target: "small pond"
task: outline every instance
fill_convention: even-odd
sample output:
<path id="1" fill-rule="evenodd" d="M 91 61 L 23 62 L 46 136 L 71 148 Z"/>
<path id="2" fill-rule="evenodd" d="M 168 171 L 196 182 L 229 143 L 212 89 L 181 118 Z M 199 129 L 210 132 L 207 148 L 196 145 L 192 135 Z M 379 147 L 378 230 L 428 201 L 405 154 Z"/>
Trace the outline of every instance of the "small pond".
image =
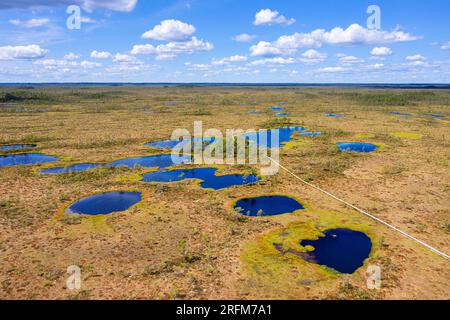
<path id="1" fill-rule="evenodd" d="M 366 153 L 375 151 L 378 147 L 378 146 L 369 143 L 351 142 L 339 142 L 335 144 L 339 147 L 340 151 L 355 152 L 359 152 Z"/>
<path id="2" fill-rule="evenodd" d="M 271 106 L 270 109 L 274 111 L 282 111 L 284 108 L 283 107 L 275 106 Z"/>
<path id="3" fill-rule="evenodd" d="M 412 116 L 412 114 L 411 113 L 407 113 L 394 111 L 393 112 L 389 112 L 389 114 L 403 116 Z"/>
<path id="4" fill-rule="evenodd" d="M 372 246 L 371 239 L 365 233 L 348 229 L 341 228 L 326 230 L 323 235 L 316 240 L 304 240 L 300 242 L 300 246 L 312 246 L 315 250 L 305 253 L 300 254 L 304 259 L 310 262 L 326 266 L 333 269 L 337 270 L 338 272 L 350 274 L 354 272 L 363 265 L 364 261 L 370 254 Z"/>
<path id="5" fill-rule="evenodd" d="M 160 154 L 156 155 L 146 156 L 126 158 L 114 161 L 106 165 L 109 167 L 127 167 L 131 168 L 140 167 L 148 168 L 157 167 L 162 169 L 171 166 L 175 164 L 172 159 L 172 154 Z M 177 156 L 178 164 L 185 164 L 191 161 L 191 156 L 183 156 L 179 155 L 181 156 Z"/>
<path id="6" fill-rule="evenodd" d="M 305 127 L 299 127 L 292 126 L 288 127 L 284 127 L 272 130 L 278 130 L 279 139 L 272 143 L 272 136 L 275 131 L 267 130 L 267 139 L 265 139 L 264 135 L 260 133 L 248 133 L 244 135 L 248 140 L 252 142 L 256 142 L 259 147 L 270 148 L 275 148 L 281 146 L 292 139 L 294 133 L 305 130 Z"/>
<path id="7" fill-rule="evenodd" d="M 13 145 L 4 145 L 0 146 L 0 151 L 21 150 L 22 149 L 31 149 L 36 147 L 38 145 L 34 144 L 15 144 Z"/>
<path id="8" fill-rule="evenodd" d="M 39 153 L 24 153 L 22 154 L 13 154 L 0 156 L 0 167 L 5 167 L 21 165 L 27 165 L 45 163 L 59 161 L 60 159 L 56 157 L 43 154 Z"/>
<path id="9" fill-rule="evenodd" d="M 92 195 L 79 200 L 74 203 L 67 208 L 66 213 L 71 214 L 76 214 L 97 215 L 108 214 L 113 212 L 124 211 L 128 209 L 142 200 L 142 196 L 140 192 L 128 192 L 119 191 L 115 192 L 110 192 Z"/>
<path id="10" fill-rule="evenodd" d="M 304 131 L 306 132 L 300 132 L 299 135 L 302 136 L 320 136 L 321 134 L 321 132 L 310 132 Z"/>
<path id="11" fill-rule="evenodd" d="M 289 116 L 289 114 L 287 113 L 276 113 L 275 116 L 284 117 Z"/>
<path id="12" fill-rule="evenodd" d="M 338 118 L 344 117 L 344 115 L 342 114 L 330 113 L 326 113 L 325 116 L 329 117 L 333 117 Z"/>
<path id="13" fill-rule="evenodd" d="M 247 198 L 239 200 L 235 203 L 234 208 L 244 215 L 251 216 L 269 216 L 290 213 L 295 212 L 293 211 L 304 209 L 303 205 L 298 202 L 294 199 L 290 197 L 284 196 L 279 196 L 264 196 L 252 198 Z"/>
<path id="14" fill-rule="evenodd" d="M 146 146 L 163 149 L 171 149 L 180 144 L 183 144 L 179 147 L 183 147 L 187 144 L 191 144 L 191 149 L 193 146 L 193 142 L 199 142 L 203 141 L 203 146 L 204 146 L 210 143 L 214 142 L 215 138 L 209 138 L 205 137 L 203 138 L 197 138 L 181 140 L 163 140 L 146 143 L 145 146 Z"/>
<path id="15" fill-rule="evenodd" d="M 145 182 L 169 182 L 180 181 L 188 179 L 196 179 L 201 180 L 200 185 L 202 187 L 217 190 L 233 186 L 250 184 L 259 181 L 259 177 L 253 174 L 238 174 L 216 175 L 217 168 L 195 168 L 193 169 L 184 169 L 152 172 L 142 175 Z"/>

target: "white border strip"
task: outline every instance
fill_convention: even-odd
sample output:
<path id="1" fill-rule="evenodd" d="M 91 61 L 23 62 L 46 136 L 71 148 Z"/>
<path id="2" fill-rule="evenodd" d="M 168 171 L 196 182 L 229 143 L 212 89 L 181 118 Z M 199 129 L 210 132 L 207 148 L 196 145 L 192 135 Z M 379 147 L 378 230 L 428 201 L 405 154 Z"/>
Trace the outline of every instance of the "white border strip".
<path id="1" fill-rule="evenodd" d="M 329 196 L 342 203 L 371 218 L 398 232 L 404 236 L 426 247 L 432 251 L 445 258 L 450 260 L 450 256 L 443 252 L 414 237 L 392 225 L 377 217 L 365 211 L 330 193 L 302 179 L 294 173 L 270 157 L 268 157 L 271 161 L 280 167 L 303 183 Z"/>

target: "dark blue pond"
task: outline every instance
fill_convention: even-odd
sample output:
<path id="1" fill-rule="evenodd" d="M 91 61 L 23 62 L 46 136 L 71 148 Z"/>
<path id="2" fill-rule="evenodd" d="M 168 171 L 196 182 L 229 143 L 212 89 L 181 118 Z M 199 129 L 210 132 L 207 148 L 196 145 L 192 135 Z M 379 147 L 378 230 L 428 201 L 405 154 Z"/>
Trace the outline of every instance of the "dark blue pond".
<path id="1" fill-rule="evenodd" d="M 389 112 L 389 114 L 403 116 L 411 116 L 413 115 L 409 113 L 397 112 L 393 111 L 395 112 Z"/>
<path id="2" fill-rule="evenodd" d="M 143 174 L 143 181 L 148 182 L 171 182 L 189 179 L 197 179 L 202 180 L 199 185 L 202 187 L 217 190 L 238 185 L 244 185 L 254 183 L 260 180 L 258 176 L 251 174 L 241 174 L 219 175 L 215 175 L 217 168 L 195 168 L 193 169 L 186 169 L 163 171 L 159 171 Z"/>
<path id="3" fill-rule="evenodd" d="M 16 144 L 14 145 L 6 145 L 0 146 L 0 151 L 18 150 L 23 149 L 31 149 L 36 147 L 36 144 Z"/>
<path id="4" fill-rule="evenodd" d="M 0 156 L 0 167 L 4 167 L 22 165 L 26 165 L 44 163 L 59 161 L 60 159 L 56 157 L 38 153 L 26 153 L 22 154 L 16 154 Z"/>
<path id="5" fill-rule="evenodd" d="M 140 192 L 107 192 L 109 193 L 96 194 L 79 200 L 68 207 L 65 213 L 74 214 L 80 214 L 95 215 L 108 214 L 114 212 L 120 211 L 124 211 L 128 209 L 132 206 L 141 201 L 142 197 Z"/>
<path id="6" fill-rule="evenodd" d="M 234 208 L 238 210 L 243 214 L 249 216 L 269 216 L 282 214 L 287 213 L 291 213 L 297 210 L 304 209 L 303 205 L 298 202 L 294 199 L 286 196 L 260 196 L 262 197 L 249 198 L 238 200 L 234 206 Z"/>
<path id="7" fill-rule="evenodd" d="M 249 141 L 257 143 L 258 147 L 270 148 L 274 148 L 282 146 L 285 143 L 291 140 L 295 132 L 302 131 L 304 130 L 304 127 L 297 127 L 291 126 L 293 127 L 284 127 L 277 129 L 267 130 L 267 135 L 264 135 L 262 132 L 248 133 L 244 135 Z M 276 131 L 274 130 L 278 130 L 278 139 L 276 139 Z M 272 140 L 273 139 L 276 141 L 272 142 Z"/>
<path id="8" fill-rule="evenodd" d="M 429 116 L 435 118 L 447 118 L 443 115 L 437 114 L 422 114 L 425 116 Z"/>
<path id="9" fill-rule="evenodd" d="M 286 113 L 276 113 L 275 116 L 287 116 L 290 114 Z"/>
<path id="10" fill-rule="evenodd" d="M 75 164 L 63 167 L 58 167 L 42 169 L 38 172 L 48 174 L 56 174 L 74 172 L 80 172 L 104 166 L 104 165 L 100 164 L 86 163 L 78 163 L 80 164 Z"/>
<path id="11" fill-rule="evenodd" d="M 127 167 L 131 168 L 140 167 L 150 168 L 154 167 L 163 168 L 177 164 L 189 163 L 191 159 L 190 156 L 176 156 L 177 163 L 173 162 L 171 154 L 160 154 L 158 155 L 146 156 L 138 157 L 126 158 L 114 161 L 107 165 L 109 167 Z"/>
<path id="12" fill-rule="evenodd" d="M 84 163 L 75 164 L 64 167 L 47 168 L 40 170 L 40 173 L 47 174 L 56 174 L 74 172 L 81 172 L 100 167 L 123 167 L 134 168 L 139 167 L 152 168 L 154 167 L 162 169 L 177 164 L 188 164 L 191 160 L 191 156 L 176 156 L 177 163 L 173 162 L 171 154 L 160 154 L 158 155 L 147 156 L 128 158 L 122 159 L 111 162 L 106 164 Z"/>
<path id="13" fill-rule="evenodd" d="M 214 142 L 215 138 L 209 138 L 203 137 L 205 138 L 197 138 L 181 140 L 163 140 L 146 143 L 145 146 L 164 149 L 171 149 L 178 145 L 178 144 L 182 143 L 183 144 L 179 147 L 183 147 L 187 144 L 191 144 L 191 149 L 193 146 L 193 142 L 202 141 L 204 146 L 207 144 Z"/>
<path id="14" fill-rule="evenodd" d="M 335 229 L 331 229 L 324 232 L 325 236 L 321 237 L 317 240 L 304 240 L 300 242 L 301 247 L 309 245 L 314 247 L 314 250 L 301 255 L 305 260 L 332 268 L 342 273 L 351 274 L 363 265 L 364 261 L 370 254 L 372 246 L 371 240 L 365 233 L 348 229 L 339 228 Z"/>
<path id="15" fill-rule="evenodd" d="M 320 136 L 321 134 L 321 132 L 308 132 L 304 131 L 306 132 L 300 132 L 299 135 L 302 136 Z"/>
<path id="16" fill-rule="evenodd" d="M 340 114 L 331 113 L 328 113 L 324 115 L 328 117 L 332 117 L 339 118 L 344 117 L 344 115 Z"/>
<path id="17" fill-rule="evenodd" d="M 270 109 L 274 111 L 282 111 L 284 108 L 283 107 L 275 106 L 271 106 Z"/>
<path id="18" fill-rule="evenodd" d="M 351 142 L 339 142 L 335 144 L 339 147 L 339 149 L 342 151 L 355 152 L 359 152 L 366 153 L 375 151 L 378 147 L 378 146 L 369 143 Z"/>

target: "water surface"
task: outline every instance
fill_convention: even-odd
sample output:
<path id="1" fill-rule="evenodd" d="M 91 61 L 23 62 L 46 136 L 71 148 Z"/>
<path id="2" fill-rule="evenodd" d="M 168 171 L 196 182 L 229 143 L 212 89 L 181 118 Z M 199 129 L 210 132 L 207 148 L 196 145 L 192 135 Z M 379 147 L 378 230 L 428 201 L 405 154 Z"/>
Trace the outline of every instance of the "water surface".
<path id="1" fill-rule="evenodd" d="M 266 131 L 266 135 L 262 132 L 248 133 L 243 135 L 250 141 L 257 144 L 259 147 L 270 148 L 275 148 L 281 146 L 292 139 L 294 133 L 305 130 L 304 127 L 287 126 L 276 129 Z M 278 140 L 276 137 L 276 131 L 274 130 L 278 130 Z"/>
<path id="2" fill-rule="evenodd" d="M 217 190 L 233 186 L 251 184 L 260 180 L 260 178 L 253 174 L 238 174 L 216 175 L 217 168 L 195 168 L 193 169 L 185 169 L 161 171 L 147 173 L 142 175 L 145 182 L 169 182 L 180 181 L 188 179 L 196 179 L 201 180 L 200 185 L 202 187 Z"/>
<path id="3" fill-rule="evenodd" d="M 348 229 L 341 228 L 326 230 L 323 236 L 316 240 L 304 240 L 300 242 L 301 246 L 311 245 L 315 250 L 302 254 L 302 256 L 305 260 L 332 268 L 342 273 L 351 274 L 363 265 L 364 261 L 370 254 L 372 246 L 371 240 L 365 233 Z"/>
<path id="4" fill-rule="evenodd" d="M 248 198 L 238 200 L 234 206 L 234 208 L 238 210 L 243 214 L 249 216 L 269 216 L 282 214 L 287 213 L 291 213 L 298 210 L 304 209 L 303 205 L 298 202 L 294 199 L 286 196 L 260 196 L 262 197 Z"/>
<path id="5" fill-rule="evenodd" d="M 359 152 L 366 153 L 375 151 L 378 147 L 378 146 L 369 143 L 351 142 L 339 142 L 335 144 L 339 147 L 339 149 L 342 151 L 355 152 Z"/>
<path id="6" fill-rule="evenodd" d="M 60 159 L 56 157 L 43 154 L 39 153 L 24 153 L 22 154 L 13 154 L 0 156 L 0 167 L 5 167 L 21 165 L 27 165 L 45 163 L 59 161 Z"/>
<path id="7" fill-rule="evenodd" d="M 12 145 L 4 145 L 0 146 L 0 151 L 21 150 L 22 149 L 31 149 L 36 147 L 38 145 L 34 144 L 14 144 Z"/>
<path id="8" fill-rule="evenodd" d="M 113 212 L 124 211 L 128 209 L 132 206 L 141 201 L 142 197 L 141 192 L 125 192 L 120 191 L 116 192 L 110 192 L 92 195 L 79 200 L 68 207 L 65 213 L 74 214 L 78 214 L 97 215 L 108 214 Z"/>

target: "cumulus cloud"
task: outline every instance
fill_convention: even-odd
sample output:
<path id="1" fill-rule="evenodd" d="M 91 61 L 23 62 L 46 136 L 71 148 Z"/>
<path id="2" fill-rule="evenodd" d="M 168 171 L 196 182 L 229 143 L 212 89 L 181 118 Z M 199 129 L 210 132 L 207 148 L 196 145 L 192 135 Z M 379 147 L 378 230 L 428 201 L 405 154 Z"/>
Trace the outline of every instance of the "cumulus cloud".
<path id="1" fill-rule="evenodd" d="M 159 40 L 174 41 L 182 41 L 187 39 L 194 34 L 196 30 L 194 26 L 180 21 L 171 19 L 162 21 L 152 29 L 146 32 L 142 36 L 142 38 L 149 39 Z"/>
<path id="2" fill-rule="evenodd" d="M 51 7 L 63 5 L 65 6 L 72 5 L 78 5 L 87 11 L 92 11 L 96 9 L 105 9 L 115 11 L 128 12 L 132 11 L 135 7 L 138 0 L 107 0 L 109 1 L 101 0 L 2 0 L 0 3 L 0 9 L 28 8 L 41 7 Z"/>
<path id="3" fill-rule="evenodd" d="M 160 60 L 173 59 L 176 55 L 184 53 L 191 54 L 196 52 L 209 51 L 215 47 L 211 43 L 197 38 L 194 35 L 189 41 L 179 42 L 170 42 L 156 46 L 156 47 L 150 44 L 140 45 L 134 45 L 130 53 L 134 55 L 143 54 L 149 54 L 156 55 L 156 58 Z"/>
<path id="4" fill-rule="evenodd" d="M 248 42 L 252 41 L 255 37 L 256 36 L 245 33 L 241 33 L 243 34 L 239 34 L 233 37 L 232 40 L 239 42 Z"/>
<path id="5" fill-rule="evenodd" d="M 256 13 L 254 21 L 254 25 L 268 25 L 279 24 L 290 25 L 294 23 L 295 23 L 295 19 L 288 19 L 277 11 L 273 11 L 270 9 L 263 9 Z"/>
<path id="6" fill-rule="evenodd" d="M 354 56 L 350 55 L 340 54 L 342 55 L 337 55 L 339 56 L 339 60 L 340 64 L 347 65 L 353 64 L 360 63 L 364 62 L 364 60 Z"/>
<path id="7" fill-rule="evenodd" d="M 282 49 L 275 47 L 272 43 L 264 41 L 261 41 L 257 43 L 257 44 L 250 47 L 250 52 L 252 56 L 275 56 L 280 55 L 284 53 Z"/>
<path id="8" fill-rule="evenodd" d="M 64 54 L 64 59 L 67 60 L 75 60 L 80 58 L 80 55 L 75 54 L 71 52 L 69 53 L 65 55 Z"/>
<path id="9" fill-rule="evenodd" d="M 95 50 L 91 52 L 90 56 L 91 58 L 100 59 L 107 59 L 112 57 L 112 54 L 110 52 L 104 51 L 99 51 Z"/>
<path id="10" fill-rule="evenodd" d="M 327 58 L 327 54 L 321 53 L 313 49 L 309 49 L 302 54 L 302 58 L 300 58 L 300 61 L 307 64 L 313 64 L 322 62 Z"/>
<path id="11" fill-rule="evenodd" d="M 34 62 L 34 64 L 43 66 L 44 68 L 49 69 L 64 69 L 77 68 L 90 69 L 99 67 L 103 66 L 100 63 L 84 60 L 80 62 L 64 60 L 50 59 L 43 59 L 45 60 L 41 60 Z"/>
<path id="12" fill-rule="evenodd" d="M 287 58 L 279 57 L 275 57 L 273 58 L 269 58 L 252 61 L 250 64 L 253 65 L 280 65 L 293 64 L 297 61 L 295 59 L 291 57 Z"/>
<path id="13" fill-rule="evenodd" d="M 245 56 L 241 55 L 235 55 L 227 57 L 220 59 L 213 59 L 212 64 L 215 65 L 221 65 L 228 64 L 232 62 L 239 62 L 246 61 L 249 59 Z"/>
<path id="14" fill-rule="evenodd" d="M 324 68 L 320 68 L 316 70 L 317 72 L 322 73 L 337 73 L 346 71 L 349 69 L 342 67 L 326 67 Z"/>
<path id="15" fill-rule="evenodd" d="M 371 54 L 371 55 L 376 56 L 387 56 L 392 54 L 392 50 L 390 48 L 386 47 L 376 47 L 372 49 Z"/>
<path id="16" fill-rule="evenodd" d="M 392 31 L 369 29 L 363 27 L 357 24 L 352 24 L 346 30 L 339 27 L 334 28 L 329 31 L 322 29 L 317 29 L 309 33 L 295 33 L 291 35 L 286 35 L 279 37 L 276 41 L 272 42 L 260 41 L 257 45 L 251 46 L 250 51 L 253 56 L 264 55 L 274 55 L 291 54 L 303 47 L 316 48 L 320 47 L 324 44 L 335 45 L 372 45 L 411 41 L 421 38 L 397 29 Z"/>
<path id="17" fill-rule="evenodd" d="M 0 60 L 27 60 L 43 58 L 48 52 L 48 50 L 43 49 L 38 45 L 34 45 L 18 46 L 6 46 L 0 47 Z"/>
<path id="18" fill-rule="evenodd" d="M 441 47 L 441 49 L 445 50 L 449 50 L 450 48 L 450 41 L 446 43 L 444 43 Z"/>
<path id="19" fill-rule="evenodd" d="M 46 25 L 50 22 L 50 20 L 46 18 L 34 18 L 32 19 L 27 20 L 13 19 L 9 20 L 8 22 L 13 25 L 22 27 L 29 28 L 40 27 Z"/>
<path id="20" fill-rule="evenodd" d="M 419 54 L 417 54 L 415 55 L 408 56 L 407 55 L 406 60 L 411 61 L 423 61 L 427 59 L 423 56 Z"/>

